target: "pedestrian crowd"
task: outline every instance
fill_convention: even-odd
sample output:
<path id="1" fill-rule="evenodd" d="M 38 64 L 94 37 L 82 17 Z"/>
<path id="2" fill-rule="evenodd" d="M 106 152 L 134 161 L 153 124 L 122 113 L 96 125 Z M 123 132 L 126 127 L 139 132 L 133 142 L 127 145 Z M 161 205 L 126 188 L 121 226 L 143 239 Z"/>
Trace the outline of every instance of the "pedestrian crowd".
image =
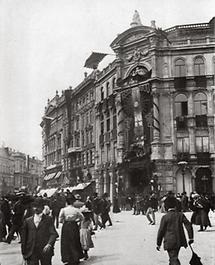
<path id="1" fill-rule="evenodd" d="M 67 190 L 66 192 L 60 191 L 49 198 L 46 193 L 42 196 L 31 196 L 23 192 L 19 192 L 14 195 L 9 194 L 1 198 L 0 203 L 0 241 L 9 244 L 18 237 L 18 241 L 21 245 L 22 254 L 26 265 L 35 265 L 41 263 L 41 265 L 51 265 L 54 252 L 54 245 L 59 236 L 57 229 L 59 228 L 59 223 L 62 223 L 60 242 L 61 248 L 61 259 L 64 264 L 71 265 L 77 265 L 81 259 L 88 259 L 88 253 L 89 249 L 94 247 L 92 236 L 99 230 L 104 229 L 108 226 L 112 226 L 112 221 L 110 216 L 111 202 L 109 198 L 109 193 L 104 193 L 100 198 L 96 192 L 87 197 L 84 202 L 79 194 L 74 195 Z M 114 211 L 119 212 L 120 210 L 117 205 L 113 205 Z"/>
<path id="2" fill-rule="evenodd" d="M 170 264 L 175 265 L 179 265 L 178 255 L 181 247 L 186 247 L 193 243 L 193 230 L 192 225 L 199 225 L 199 232 L 204 231 L 211 226 L 209 215 L 209 211 L 214 209 L 214 204 L 211 198 L 206 195 L 199 194 L 192 192 L 188 198 L 186 192 L 176 195 L 172 192 L 168 192 L 167 194 L 160 198 L 153 192 L 148 196 L 142 196 L 141 194 L 129 195 L 123 198 L 114 197 L 112 206 L 108 193 L 104 193 L 100 198 L 96 192 L 83 201 L 79 194 L 74 195 L 67 190 L 66 192 L 60 191 L 56 193 L 49 199 L 46 193 L 41 196 L 31 196 L 23 192 L 12 195 L 3 196 L 0 201 L 0 242 L 10 244 L 16 237 L 21 245 L 22 255 L 27 265 L 38 265 L 40 260 L 41 265 L 51 265 L 54 252 L 54 245 L 59 236 L 57 229 L 59 228 L 59 223 L 62 224 L 60 241 L 61 251 L 61 259 L 64 264 L 71 265 L 77 265 L 81 259 L 88 259 L 88 253 L 89 249 L 94 247 L 92 237 L 97 231 L 113 225 L 110 215 L 111 205 L 114 213 L 118 213 L 122 210 L 129 211 L 133 210 L 133 215 L 145 215 L 150 225 L 156 225 L 156 212 L 159 211 L 166 214 L 162 218 L 159 227 L 157 238 L 157 250 L 160 250 L 161 243 L 164 241 L 164 249 L 168 251 Z M 184 214 L 186 211 L 192 211 L 192 216 L 190 222 Z M 187 244 L 183 226 L 187 229 L 189 240 Z"/>

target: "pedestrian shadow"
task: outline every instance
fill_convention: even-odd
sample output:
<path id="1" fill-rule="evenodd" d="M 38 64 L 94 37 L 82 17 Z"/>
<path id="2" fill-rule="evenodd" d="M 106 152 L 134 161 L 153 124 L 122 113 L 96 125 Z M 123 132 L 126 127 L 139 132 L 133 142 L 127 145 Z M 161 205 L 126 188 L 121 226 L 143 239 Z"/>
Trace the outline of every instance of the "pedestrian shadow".
<path id="1" fill-rule="evenodd" d="M 88 260 L 87 261 L 87 265 L 94 264 L 101 264 L 101 262 L 105 262 L 107 259 L 110 263 L 110 261 L 114 263 L 111 264 L 117 264 L 113 262 L 119 261 L 119 257 L 121 257 L 117 254 L 111 254 L 113 255 L 109 255 L 95 256 L 90 256 Z"/>

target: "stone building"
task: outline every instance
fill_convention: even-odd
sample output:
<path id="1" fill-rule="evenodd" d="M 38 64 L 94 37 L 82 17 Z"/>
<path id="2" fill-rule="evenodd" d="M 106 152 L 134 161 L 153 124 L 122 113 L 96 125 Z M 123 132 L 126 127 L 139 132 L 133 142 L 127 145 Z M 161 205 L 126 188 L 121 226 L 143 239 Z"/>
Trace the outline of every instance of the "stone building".
<path id="1" fill-rule="evenodd" d="M 43 144 L 42 148 L 43 162 L 43 181 L 42 185 L 49 187 L 58 186 L 63 182 L 64 176 L 64 162 L 65 147 L 64 142 L 66 138 L 64 127 L 64 125 L 66 114 L 66 108 L 65 95 L 59 96 L 58 91 L 56 91 L 56 95 L 52 100 L 48 100 L 48 104 L 45 108 L 45 113 L 43 117 L 40 125 L 42 128 L 42 132 Z"/>
<path id="2" fill-rule="evenodd" d="M 94 72 L 88 76 L 85 73 L 85 79 L 74 89 L 71 100 L 71 118 L 70 139 L 68 147 L 68 158 L 69 166 L 70 180 L 72 177 L 73 181 L 72 185 L 81 182 L 88 182 L 92 180 L 94 175 L 94 167 L 95 145 L 95 125 L 94 121 L 95 113 L 95 76 Z"/>
<path id="3" fill-rule="evenodd" d="M 96 190 L 101 194 L 108 192 L 112 195 L 116 193 L 121 194 L 143 192 L 147 193 L 152 190 L 162 193 L 171 190 L 175 192 L 190 192 L 195 190 L 199 192 L 215 192 L 215 177 L 214 158 L 215 154 L 214 131 L 215 98 L 214 94 L 215 50 L 214 25 L 215 17 L 206 23 L 180 25 L 164 30 L 156 27 L 154 20 L 149 27 L 143 25 L 136 10 L 130 28 L 117 36 L 110 45 L 117 58 L 101 71 L 93 70 L 92 74 L 84 79 L 82 83 L 68 94 L 63 100 L 67 106 L 57 111 L 65 113 L 65 123 L 61 129 L 64 143 L 64 169 L 73 185 L 77 180 L 86 181 L 92 178 L 96 180 Z M 44 138 L 44 157 L 46 167 L 55 159 L 48 159 L 47 148 L 47 139 Z M 48 107 L 46 114 L 48 121 L 52 124 L 51 114 L 58 109 L 52 110 Z M 55 135 L 55 129 L 50 135 Z"/>
<path id="4" fill-rule="evenodd" d="M 7 147 L 1 147 L 0 150 L 0 196 L 8 193 L 12 193 L 21 189 L 21 188 L 25 189 L 29 192 L 34 192 L 37 187 L 40 183 L 42 175 L 42 161 L 35 157 L 31 157 L 21 152 L 19 152 Z"/>
<path id="5" fill-rule="evenodd" d="M 136 11 L 130 28 L 117 36 L 110 45 L 116 55 L 116 60 L 100 73 L 96 85 L 97 134 L 96 148 L 98 155 L 97 164 L 101 193 L 110 190 L 124 193 L 133 192 L 148 192 L 155 189 L 162 193 L 171 190 L 180 193 L 184 191 L 188 193 L 195 190 L 199 192 L 215 192 L 214 167 L 214 79 L 215 63 L 214 50 L 215 46 L 214 29 L 214 18 L 208 23 L 175 26 L 175 27 L 165 30 L 158 29 L 153 20 L 150 26 L 143 26 Z M 110 130 L 117 128 L 117 139 L 108 138 Z M 116 115 L 117 126 L 113 125 L 114 121 L 113 115 Z"/>
<path id="6" fill-rule="evenodd" d="M 0 150 L 0 195 L 4 195 L 14 190 L 14 172 L 15 168 L 14 161 L 13 157 L 11 157 L 11 149 L 10 149 L 7 147 L 1 147 Z"/>

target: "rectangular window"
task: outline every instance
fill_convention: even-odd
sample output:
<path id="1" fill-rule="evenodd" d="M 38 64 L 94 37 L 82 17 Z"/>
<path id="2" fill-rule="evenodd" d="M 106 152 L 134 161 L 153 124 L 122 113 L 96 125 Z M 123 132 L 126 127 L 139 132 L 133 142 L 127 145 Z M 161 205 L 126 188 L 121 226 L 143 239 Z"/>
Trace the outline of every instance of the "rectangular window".
<path id="1" fill-rule="evenodd" d="M 178 138 L 177 141 L 177 151 L 180 153 L 189 153 L 189 138 L 187 137 L 183 138 Z"/>
<path id="2" fill-rule="evenodd" d="M 104 99 L 104 88 L 102 86 L 100 91 L 101 93 L 101 101 L 105 100 Z"/>
<path id="3" fill-rule="evenodd" d="M 196 137 L 196 149 L 197 153 L 200 152 L 200 153 L 209 152 L 209 141 L 208 137 Z"/>
<path id="4" fill-rule="evenodd" d="M 110 119 L 107 119 L 107 132 L 111 131 L 110 130 Z"/>
<path id="5" fill-rule="evenodd" d="M 101 134 L 104 134 L 104 122 L 101 122 Z"/>
<path id="6" fill-rule="evenodd" d="M 113 129 L 117 128 L 117 118 L 115 114 L 113 117 Z"/>

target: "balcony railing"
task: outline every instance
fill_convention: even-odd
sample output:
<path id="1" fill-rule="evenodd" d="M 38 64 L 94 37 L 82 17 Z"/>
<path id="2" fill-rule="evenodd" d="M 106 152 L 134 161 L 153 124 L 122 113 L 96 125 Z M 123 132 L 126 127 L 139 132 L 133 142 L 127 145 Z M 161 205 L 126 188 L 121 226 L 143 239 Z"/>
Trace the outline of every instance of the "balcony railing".
<path id="1" fill-rule="evenodd" d="M 185 89 L 186 87 L 186 77 L 175 77 L 174 80 L 174 85 L 175 89 Z"/>
<path id="2" fill-rule="evenodd" d="M 187 128 L 187 120 L 186 116 L 179 116 L 181 117 L 176 117 L 176 124 L 177 130 L 186 130 Z"/>
<path id="3" fill-rule="evenodd" d="M 196 115 L 195 120 L 196 118 L 196 127 L 207 127 L 208 126 L 207 117 L 206 115 Z"/>
<path id="4" fill-rule="evenodd" d="M 187 152 L 178 152 L 176 156 L 177 157 L 177 161 L 189 161 L 190 157 L 190 154 Z"/>
<path id="5" fill-rule="evenodd" d="M 210 162 L 210 153 L 208 152 L 198 152 L 197 155 L 197 163 L 201 165 L 208 165 Z"/>
<path id="6" fill-rule="evenodd" d="M 200 87 L 205 88 L 207 87 L 207 83 L 206 76 L 204 75 L 200 76 L 195 76 L 194 78 L 196 85 L 196 87 Z"/>

